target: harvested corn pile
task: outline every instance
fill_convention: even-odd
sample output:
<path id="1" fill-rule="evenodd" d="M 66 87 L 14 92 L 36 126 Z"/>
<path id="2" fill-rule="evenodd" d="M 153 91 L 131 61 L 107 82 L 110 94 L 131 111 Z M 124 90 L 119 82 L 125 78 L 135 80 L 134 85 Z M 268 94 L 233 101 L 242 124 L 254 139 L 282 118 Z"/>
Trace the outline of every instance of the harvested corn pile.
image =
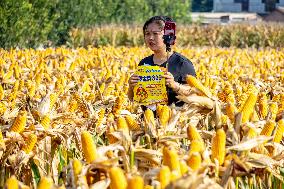
<path id="1" fill-rule="evenodd" d="M 284 49 L 277 50 L 268 48 L 263 50 L 203 48 L 183 50 L 178 49 L 193 62 L 197 72 L 197 78 L 188 76 L 186 85 L 179 90 L 178 98 L 186 103 L 181 107 L 159 105 L 156 118 L 150 109 L 143 112 L 139 106 L 129 101 L 127 97 L 128 79 L 137 67 L 139 60 L 152 53 L 144 48 L 109 47 L 97 48 L 90 47 L 73 49 L 62 48 L 38 50 L 29 49 L 23 50 L 0 50 L 0 120 L 1 124 L 0 141 L 0 187 L 15 188 L 90 188 L 99 189 L 111 187 L 111 189 L 176 188 L 284 188 L 284 148 L 283 143 L 284 121 Z"/>

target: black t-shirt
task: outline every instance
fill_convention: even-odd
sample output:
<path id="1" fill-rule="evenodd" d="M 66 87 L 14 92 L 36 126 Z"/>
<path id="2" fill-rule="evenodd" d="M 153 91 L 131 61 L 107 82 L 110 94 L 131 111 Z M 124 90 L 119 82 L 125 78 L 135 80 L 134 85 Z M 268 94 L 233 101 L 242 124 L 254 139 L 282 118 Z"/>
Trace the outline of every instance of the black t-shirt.
<path id="1" fill-rule="evenodd" d="M 191 75 L 196 77 L 196 75 L 194 67 L 191 61 L 179 53 L 175 52 L 173 52 L 173 54 L 169 57 L 168 64 L 168 70 L 173 76 L 175 81 L 179 83 L 184 84 L 186 83 L 186 75 Z M 183 102 L 178 102 L 177 104 L 178 99 L 176 97 L 177 94 L 170 88 L 167 87 L 168 99 L 168 103 L 169 105 L 173 103 L 174 103 L 178 106 L 182 106 Z M 153 54 L 141 60 L 138 66 L 145 65 L 156 66 L 158 65 L 154 64 L 153 58 Z M 166 62 L 159 66 L 162 67 L 166 67 Z"/>

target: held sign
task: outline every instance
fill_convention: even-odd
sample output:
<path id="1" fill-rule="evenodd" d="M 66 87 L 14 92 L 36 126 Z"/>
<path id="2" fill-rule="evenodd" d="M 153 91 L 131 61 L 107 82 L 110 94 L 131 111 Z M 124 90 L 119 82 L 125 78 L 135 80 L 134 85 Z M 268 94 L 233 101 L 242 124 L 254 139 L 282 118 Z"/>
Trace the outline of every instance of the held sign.
<path id="1" fill-rule="evenodd" d="M 137 84 L 134 88 L 134 101 L 142 105 L 147 105 L 159 103 L 164 104 L 162 103 L 167 103 L 168 99 L 167 98 L 167 93 L 166 89 L 165 80 L 166 79 L 161 76 L 165 74 L 164 73 L 159 66 L 138 66 L 137 71 L 134 73 L 139 76 L 139 80 Z"/>

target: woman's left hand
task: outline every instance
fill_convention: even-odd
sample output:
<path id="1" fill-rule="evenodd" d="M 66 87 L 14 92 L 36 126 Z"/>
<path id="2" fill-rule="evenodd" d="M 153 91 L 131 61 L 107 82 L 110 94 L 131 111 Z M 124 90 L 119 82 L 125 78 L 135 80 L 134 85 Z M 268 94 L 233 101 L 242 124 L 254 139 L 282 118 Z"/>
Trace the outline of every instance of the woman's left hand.
<path id="1" fill-rule="evenodd" d="M 173 76 L 170 72 L 165 72 L 165 74 L 161 77 L 164 77 L 166 80 L 166 85 L 170 88 L 174 89 L 177 88 L 177 84 L 178 86 L 177 82 L 174 81 L 174 77 Z"/>

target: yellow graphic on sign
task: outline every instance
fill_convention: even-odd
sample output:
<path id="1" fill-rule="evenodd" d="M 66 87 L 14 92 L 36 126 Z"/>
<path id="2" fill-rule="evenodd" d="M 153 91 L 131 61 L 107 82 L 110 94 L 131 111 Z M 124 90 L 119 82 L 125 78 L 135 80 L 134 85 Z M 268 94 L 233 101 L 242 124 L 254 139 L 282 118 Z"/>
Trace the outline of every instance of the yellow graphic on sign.
<path id="1" fill-rule="evenodd" d="M 164 104 L 162 103 L 167 103 L 168 99 L 167 98 L 167 93 L 166 89 L 165 80 L 166 79 L 161 76 L 165 74 L 164 73 L 159 66 L 138 66 L 138 70 L 134 73 L 139 76 L 139 80 L 137 85 L 134 88 L 134 101 L 142 105 L 147 105 L 159 103 Z"/>

